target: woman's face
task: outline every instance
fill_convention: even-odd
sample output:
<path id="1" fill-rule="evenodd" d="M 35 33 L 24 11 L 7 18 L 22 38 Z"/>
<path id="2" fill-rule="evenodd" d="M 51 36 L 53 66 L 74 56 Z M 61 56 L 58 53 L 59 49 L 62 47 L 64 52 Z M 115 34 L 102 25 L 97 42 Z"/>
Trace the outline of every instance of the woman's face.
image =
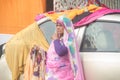
<path id="1" fill-rule="evenodd" d="M 60 24 L 57 24 L 56 27 L 57 34 L 62 35 L 63 35 L 64 31 L 64 27 Z"/>

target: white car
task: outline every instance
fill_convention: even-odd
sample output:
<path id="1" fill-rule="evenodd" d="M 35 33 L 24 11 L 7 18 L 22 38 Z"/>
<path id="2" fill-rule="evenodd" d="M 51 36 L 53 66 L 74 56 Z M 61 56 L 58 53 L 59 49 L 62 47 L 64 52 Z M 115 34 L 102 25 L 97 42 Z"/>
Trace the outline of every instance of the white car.
<path id="1" fill-rule="evenodd" d="M 85 77 L 85 80 L 120 80 L 120 14 L 110 14 L 102 17 L 93 22 L 88 25 L 84 26 L 80 28 L 75 29 L 76 37 L 77 35 L 77 40 L 79 48 L 80 55 L 82 60 Z M 51 41 L 51 37 L 53 34 L 55 30 L 55 23 L 54 23 L 48 18 L 46 17 L 37 22 L 39 24 L 40 28 L 43 32 L 46 39 L 50 44 Z M 5 80 L 6 78 L 3 78 L 4 76 L 0 74 L 0 79 L 3 80 L 3 79 Z M 1 63 L 3 64 L 2 66 L 0 65 L 0 69 L 2 69 L 1 67 L 3 66 L 7 66 L 5 62 L 5 64 Z M 11 73 L 10 75 L 6 74 L 6 77 L 9 76 L 11 76 Z M 0 62 L 1 60 L 5 58 L 1 58 Z"/>
<path id="2" fill-rule="evenodd" d="M 102 17 L 98 19 L 94 22 L 88 25 L 81 28 L 76 29 L 76 34 L 79 46 L 80 54 L 82 58 L 84 70 L 85 78 L 87 80 L 120 80 L 120 47 L 120 14 L 110 14 L 112 15 L 107 15 Z"/>
<path id="3" fill-rule="evenodd" d="M 84 26 L 80 28 L 75 29 L 75 31 L 77 38 L 80 54 L 82 60 L 84 71 L 85 76 L 85 80 L 120 80 L 120 14 L 108 14 L 110 15 L 106 15 L 98 19 L 92 23 L 91 23 L 88 25 Z M 41 22 L 42 20 L 39 22 L 40 26 L 40 29 L 44 31 L 43 32 L 47 39 L 49 43 L 51 42 L 51 38 L 50 37 L 54 32 L 55 28 L 55 24 L 48 19 L 46 19 L 44 18 L 45 21 L 43 21 L 44 23 Z M 52 28 L 48 28 L 52 26 L 54 27 Z"/>

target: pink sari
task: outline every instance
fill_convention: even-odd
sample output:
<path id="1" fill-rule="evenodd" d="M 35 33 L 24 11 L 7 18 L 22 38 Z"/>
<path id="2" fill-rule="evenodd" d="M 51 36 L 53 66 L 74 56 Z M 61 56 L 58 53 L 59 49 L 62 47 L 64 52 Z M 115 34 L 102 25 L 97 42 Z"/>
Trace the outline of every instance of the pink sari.
<path id="1" fill-rule="evenodd" d="M 74 32 L 74 28 L 73 24 L 71 20 L 64 16 L 61 16 L 60 18 L 64 23 L 65 27 L 64 25 L 65 30 L 64 41 L 68 43 L 67 44 L 69 49 L 69 57 L 71 64 L 74 75 L 74 80 L 86 80 L 84 78 L 84 74 L 83 70 L 82 61 L 81 61 L 79 52 L 77 44 L 76 37 Z"/>
<path id="2" fill-rule="evenodd" d="M 67 18 L 63 16 L 62 16 L 58 19 L 65 25 L 64 28 L 65 28 L 63 40 L 65 45 L 69 48 L 68 49 L 69 54 L 65 56 L 61 57 L 59 57 L 55 51 L 55 49 L 53 43 L 53 41 L 51 44 L 49 49 L 47 53 L 47 59 L 46 66 L 47 68 L 46 73 L 47 71 L 46 76 L 46 80 L 84 80 L 84 77 L 82 65 L 79 53 L 76 42 L 76 38 L 75 37 L 73 25 L 71 21 Z"/>
<path id="3" fill-rule="evenodd" d="M 49 49 L 48 48 L 47 56 L 46 67 L 46 71 L 45 80 L 74 80 L 73 72 L 71 66 L 69 59 L 69 56 L 67 55 L 60 57 L 55 51 L 54 45 L 53 42 L 52 42 Z"/>

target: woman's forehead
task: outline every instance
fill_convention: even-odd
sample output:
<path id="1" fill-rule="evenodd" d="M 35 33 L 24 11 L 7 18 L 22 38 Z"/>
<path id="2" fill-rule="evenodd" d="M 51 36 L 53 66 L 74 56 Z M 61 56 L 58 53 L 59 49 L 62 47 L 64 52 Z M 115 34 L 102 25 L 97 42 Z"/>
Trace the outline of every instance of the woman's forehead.
<path id="1" fill-rule="evenodd" d="M 58 26 L 62 26 L 62 24 L 60 23 L 55 24 Z"/>

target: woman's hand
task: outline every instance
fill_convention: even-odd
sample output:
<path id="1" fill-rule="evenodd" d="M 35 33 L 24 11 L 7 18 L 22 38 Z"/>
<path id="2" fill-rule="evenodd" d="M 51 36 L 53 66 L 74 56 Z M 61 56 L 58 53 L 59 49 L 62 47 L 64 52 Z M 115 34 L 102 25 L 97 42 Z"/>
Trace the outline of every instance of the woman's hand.
<path id="1" fill-rule="evenodd" d="M 52 37 L 50 37 L 54 40 L 58 39 L 58 37 L 57 33 L 54 33 Z"/>

